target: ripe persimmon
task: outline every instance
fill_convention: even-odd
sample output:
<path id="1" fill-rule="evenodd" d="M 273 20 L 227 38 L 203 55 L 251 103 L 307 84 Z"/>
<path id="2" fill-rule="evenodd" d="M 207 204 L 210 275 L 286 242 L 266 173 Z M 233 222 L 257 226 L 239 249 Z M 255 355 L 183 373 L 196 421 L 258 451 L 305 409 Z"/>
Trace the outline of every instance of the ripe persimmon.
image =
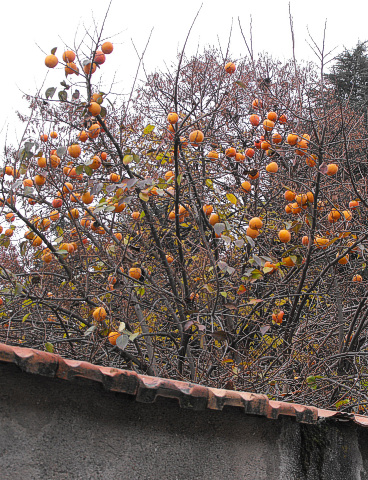
<path id="1" fill-rule="evenodd" d="M 252 114 L 249 119 L 252 126 L 257 127 L 259 125 L 260 121 L 260 117 L 258 115 L 254 114 Z"/>
<path id="2" fill-rule="evenodd" d="M 40 157 L 37 159 L 37 163 L 40 168 L 46 168 L 47 164 L 47 162 L 46 158 L 42 157 Z"/>
<path id="3" fill-rule="evenodd" d="M 295 261 L 294 263 L 293 259 L 289 256 L 282 258 L 282 261 L 283 265 L 288 266 L 286 267 L 291 267 L 295 266 Z"/>
<path id="4" fill-rule="evenodd" d="M 101 110 L 101 107 L 99 103 L 95 102 L 91 102 L 91 103 L 88 108 L 88 110 L 91 114 L 92 116 L 96 116 L 100 114 Z"/>
<path id="5" fill-rule="evenodd" d="M 69 220 L 70 219 L 75 219 L 79 218 L 79 211 L 76 209 L 75 208 L 71 209 L 68 213 Z"/>
<path id="6" fill-rule="evenodd" d="M 104 54 L 101 50 L 97 50 L 94 57 L 94 62 L 99 65 L 101 65 L 105 62 L 106 58 Z"/>
<path id="7" fill-rule="evenodd" d="M 213 161 L 219 158 L 219 154 L 215 151 L 214 150 L 210 151 L 207 155 L 207 157 L 211 159 Z"/>
<path id="8" fill-rule="evenodd" d="M 100 158 L 96 155 L 92 157 L 92 161 L 89 165 L 89 167 L 93 170 L 97 170 L 101 166 L 101 162 Z"/>
<path id="9" fill-rule="evenodd" d="M 77 66 L 74 62 L 70 62 L 66 64 L 65 69 L 65 73 L 66 75 L 77 74 L 77 75 L 79 74 L 79 70 Z"/>
<path id="10" fill-rule="evenodd" d="M 96 123 L 91 126 L 88 131 L 89 138 L 97 138 L 100 133 L 100 125 Z"/>
<path id="11" fill-rule="evenodd" d="M 328 244 L 329 244 L 329 240 L 327 238 L 323 237 L 318 237 L 317 235 L 314 240 L 314 244 L 315 244 L 317 248 L 323 248 L 323 249 L 327 248 Z"/>
<path id="12" fill-rule="evenodd" d="M 23 182 L 23 186 L 28 187 L 32 187 L 33 185 L 33 180 L 29 178 L 28 179 L 24 179 Z"/>
<path id="13" fill-rule="evenodd" d="M 291 235 L 289 231 L 285 229 L 278 231 L 278 236 L 281 242 L 284 243 L 288 243 L 291 239 Z"/>
<path id="14" fill-rule="evenodd" d="M 338 263 L 342 265 L 346 265 L 349 261 L 349 256 L 348 254 L 338 260 Z M 341 255 L 338 253 L 337 252 L 336 257 L 338 257 Z"/>
<path id="15" fill-rule="evenodd" d="M 327 175 L 331 176 L 336 174 L 338 170 L 338 165 L 332 163 L 327 166 Z"/>
<path id="16" fill-rule="evenodd" d="M 65 182 L 63 188 L 63 193 L 68 193 L 72 191 L 73 189 L 73 185 L 69 182 Z"/>
<path id="17" fill-rule="evenodd" d="M 81 142 L 85 142 L 88 138 L 88 134 L 85 130 L 81 131 L 78 135 L 78 137 Z"/>
<path id="18" fill-rule="evenodd" d="M 120 175 L 117 175 L 119 174 L 113 172 L 113 173 L 110 174 L 110 181 L 115 183 L 120 181 Z"/>
<path id="19" fill-rule="evenodd" d="M 42 175 L 36 175 L 33 180 L 35 185 L 40 186 L 44 185 L 46 181 L 46 177 Z"/>
<path id="20" fill-rule="evenodd" d="M 285 114 L 282 114 L 279 118 L 279 123 L 283 124 L 287 123 L 287 118 Z"/>
<path id="21" fill-rule="evenodd" d="M 128 273 L 129 277 L 133 278 L 137 280 L 139 280 L 141 278 L 142 274 L 142 272 L 140 268 L 134 267 L 132 268 L 130 268 Z"/>
<path id="22" fill-rule="evenodd" d="M 51 212 L 49 217 L 50 221 L 57 221 L 60 217 L 59 211 L 55 210 Z"/>
<path id="23" fill-rule="evenodd" d="M 235 157 L 236 155 L 236 149 L 232 147 L 231 147 L 227 149 L 226 148 L 225 155 L 225 156 L 230 157 Z"/>
<path id="24" fill-rule="evenodd" d="M 267 119 L 263 121 L 263 127 L 265 131 L 272 131 L 272 130 L 274 127 L 274 122 L 268 119 Z"/>
<path id="25" fill-rule="evenodd" d="M 290 190 L 287 190 L 286 192 L 285 190 L 284 197 L 287 201 L 291 202 L 295 199 L 296 195 L 296 193 Z"/>
<path id="26" fill-rule="evenodd" d="M 269 111 L 267 115 L 267 119 L 273 122 L 276 122 L 278 117 L 276 112 L 272 111 Z"/>
<path id="27" fill-rule="evenodd" d="M 276 162 L 272 162 L 266 166 L 266 171 L 269 173 L 276 173 L 278 170 L 278 164 Z"/>
<path id="28" fill-rule="evenodd" d="M 74 52 L 70 50 L 67 50 L 66 52 L 65 50 L 62 56 L 63 60 L 65 63 L 74 62 L 76 56 Z"/>
<path id="29" fill-rule="evenodd" d="M 255 109 L 257 109 L 261 107 L 262 105 L 262 101 L 258 99 L 254 99 L 252 102 L 252 107 Z"/>
<path id="30" fill-rule="evenodd" d="M 204 135 L 202 131 L 198 130 L 195 130 L 191 132 L 189 136 L 189 140 L 191 143 L 191 144 L 195 146 L 203 142 L 204 138 Z"/>
<path id="31" fill-rule="evenodd" d="M 259 230 L 261 227 L 262 229 L 263 224 L 262 220 L 258 217 L 253 217 L 249 222 L 249 227 L 252 229 Z"/>
<path id="32" fill-rule="evenodd" d="M 294 133 L 292 133 L 287 136 L 287 143 L 292 146 L 297 144 L 298 139 L 298 135 Z"/>
<path id="33" fill-rule="evenodd" d="M 50 158 L 50 164 L 52 168 L 57 168 L 59 165 L 61 161 L 61 159 L 56 155 L 51 155 Z"/>
<path id="34" fill-rule="evenodd" d="M 37 247 L 41 245 L 42 244 L 42 240 L 39 236 L 35 236 L 32 241 L 32 246 Z"/>
<path id="35" fill-rule="evenodd" d="M 258 171 L 254 174 L 249 173 L 248 175 L 251 180 L 253 180 L 258 179 L 260 174 L 259 175 L 259 171 Z"/>
<path id="36" fill-rule="evenodd" d="M 107 41 L 102 44 L 101 49 L 104 54 L 111 54 L 113 50 L 113 44 L 111 42 Z"/>
<path id="37" fill-rule="evenodd" d="M 116 340 L 122 335 L 118 332 L 110 332 L 108 335 L 108 340 L 110 344 L 114 346 L 116 345 Z"/>
<path id="38" fill-rule="evenodd" d="M 170 124 L 172 124 L 172 125 L 177 123 L 179 118 L 178 114 L 174 112 L 170 112 L 172 113 L 169 113 L 167 119 Z"/>
<path id="39" fill-rule="evenodd" d="M 105 309 L 102 307 L 97 307 L 93 312 L 93 316 L 96 321 L 102 321 L 106 318 L 107 314 Z"/>
<path id="40" fill-rule="evenodd" d="M 90 64 L 92 63 L 89 63 L 85 65 L 84 64 L 83 69 L 84 73 L 87 75 L 95 73 L 97 66 L 96 68 L 96 63 Z M 91 67 L 92 65 L 92 69 Z"/>
<path id="41" fill-rule="evenodd" d="M 247 181 L 243 181 L 245 182 L 242 182 L 241 186 L 245 191 L 250 192 L 252 187 L 251 183 Z"/>
<path id="42" fill-rule="evenodd" d="M 246 235 L 253 239 L 257 238 L 258 237 L 260 233 L 259 230 L 255 229 L 253 229 L 250 227 L 248 227 L 246 231 Z"/>
<path id="43" fill-rule="evenodd" d="M 229 62 L 225 65 L 224 69 L 225 67 L 225 72 L 229 74 L 233 74 L 235 72 L 236 68 L 235 64 L 233 62 Z"/>
<path id="44" fill-rule="evenodd" d="M 359 205 L 360 202 L 356 200 L 353 200 L 349 202 L 349 207 L 351 210 L 355 210 L 355 209 L 360 206 Z"/>
<path id="45" fill-rule="evenodd" d="M 356 274 L 355 276 L 354 274 L 352 281 L 355 282 L 362 282 L 362 276 L 358 274 Z"/>
<path id="46" fill-rule="evenodd" d="M 209 216 L 209 221 L 210 225 L 214 226 L 215 224 L 219 223 L 220 219 L 219 220 L 219 215 L 215 213 L 211 213 L 210 218 Z"/>
<path id="47" fill-rule="evenodd" d="M 46 55 L 45 61 L 45 65 L 49 68 L 54 68 L 58 63 L 58 59 L 55 55 L 51 54 L 47 56 Z"/>
<path id="48" fill-rule="evenodd" d="M 211 215 L 211 214 L 213 211 L 213 207 L 214 206 L 205 204 L 203 207 L 203 211 L 207 216 Z"/>

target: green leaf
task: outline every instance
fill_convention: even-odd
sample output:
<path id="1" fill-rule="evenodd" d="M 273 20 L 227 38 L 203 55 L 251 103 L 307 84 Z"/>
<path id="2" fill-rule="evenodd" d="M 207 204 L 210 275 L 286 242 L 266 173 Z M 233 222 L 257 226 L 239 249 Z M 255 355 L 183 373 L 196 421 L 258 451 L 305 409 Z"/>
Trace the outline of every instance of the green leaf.
<path id="1" fill-rule="evenodd" d="M 24 150 L 28 153 L 33 148 L 34 144 L 33 142 L 25 142 L 24 146 Z"/>
<path id="2" fill-rule="evenodd" d="M 147 202 L 149 201 L 149 195 L 145 193 L 141 192 L 139 193 L 139 197 L 142 201 Z"/>
<path id="3" fill-rule="evenodd" d="M 51 49 L 51 54 L 54 55 L 55 55 L 56 51 L 57 51 L 57 47 L 55 47 Z"/>
<path id="4" fill-rule="evenodd" d="M 154 130 L 155 126 L 153 125 L 148 124 L 144 129 L 142 133 L 146 135 L 150 133 Z"/>
<path id="5" fill-rule="evenodd" d="M 47 99 L 53 97 L 56 91 L 56 88 L 54 87 L 50 87 L 46 90 L 45 94 Z"/>
<path id="6" fill-rule="evenodd" d="M 235 205 L 237 203 L 237 199 L 233 194 L 229 193 L 227 193 L 226 196 L 229 201 L 233 204 Z"/>
<path id="7" fill-rule="evenodd" d="M 94 324 L 93 326 L 89 327 L 84 334 L 84 336 L 87 336 L 94 332 L 97 328 Z"/>
<path id="8" fill-rule="evenodd" d="M 141 334 L 139 333 L 140 332 L 129 335 L 129 340 L 133 342 L 135 339 L 136 338 Z"/>
<path id="9" fill-rule="evenodd" d="M 101 106 L 100 116 L 103 118 L 106 117 L 107 111 L 105 107 L 103 106 Z"/>
<path id="10" fill-rule="evenodd" d="M 59 100 L 63 102 L 67 101 L 67 93 L 64 89 L 63 91 L 59 91 L 58 94 Z"/>
<path id="11" fill-rule="evenodd" d="M 119 333 L 121 333 L 125 330 L 126 326 L 125 322 L 120 322 L 118 330 Z"/>
<path id="12" fill-rule="evenodd" d="M 61 146 L 57 148 L 57 156 L 61 157 L 65 155 L 67 151 L 67 147 L 63 146 Z"/>
<path id="13" fill-rule="evenodd" d="M 84 169 L 84 165 L 78 165 L 76 168 L 76 174 L 79 175 L 83 173 Z"/>
<path id="14" fill-rule="evenodd" d="M 22 322 L 22 323 L 29 317 L 31 313 L 28 313 L 23 317 Z"/>
<path id="15" fill-rule="evenodd" d="M 260 299 L 249 299 L 251 300 L 247 303 L 250 305 L 254 305 L 262 302 L 264 300 Z"/>
<path id="16" fill-rule="evenodd" d="M 10 244 L 10 238 L 6 237 L 8 238 L 6 238 L 2 241 L 1 246 L 6 247 L 4 248 L 8 248 Z"/>
<path id="17" fill-rule="evenodd" d="M 116 341 L 116 346 L 120 348 L 122 350 L 124 350 L 128 344 L 129 340 L 129 336 L 125 334 L 123 334 L 117 338 Z"/>
<path id="18" fill-rule="evenodd" d="M 216 224 L 215 224 L 213 228 L 214 228 L 214 230 L 217 235 L 221 235 L 221 234 L 225 229 L 225 224 L 220 222 Z"/>
<path id="19" fill-rule="evenodd" d="M 177 184 L 180 185 L 182 180 L 182 174 L 179 174 L 177 178 Z"/>
<path id="20" fill-rule="evenodd" d="M 15 290 L 15 296 L 19 295 L 22 291 L 23 289 L 23 285 L 19 283 L 16 283 Z"/>
<path id="21" fill-rule="evenodd" d="M 90 176 L 93 174 L 93 170 L 87 165 L 84 165 L 84 170 L 87 175 Z"/>
<path id="22" fill-rule="evenodd" d="M 242 88 L 247 88 L 246 84 L 244 84 L 244 83 L 240 81 L 236 81 L 235 83 Z"/>
<path id="23" fill-rule="evenodd" d="M 54 352 L 54 348 L 53 344 L 52 344 L 48 342 L 46 342 L 45 345 L 46 350 L 50 353 L 53 353 Z"/>
<path id="24" fill-rule="evenodd" d="M 24 195 L 27 196 L 32 195 L 34 191 L 33 187 L 26 186 L 25 188 L 24 186 Z"/>
<path id="25" fill-rule="evenodd" d="M 220 292 L 220 296 L 221 295 L 225 298 L 227 298 L 227 294 L 228 296 L 227 292 L 223 291 L 224 292 Z"/>
<path id="26" fill-rule="evenodd" d="M 140 162 L 140 159 L 139 155 L 135 154 L 133 154 L 133 161 L 137 164 L 141 163 Z"/>
<path id="27" fill-rule="evenodd" d="M 213 187 L 213 183 L 211 179 L 206 179 L 206 180 L 205 182 L 208 187 L 211 188 Z"/>
<path id="28" fill-rule="evenodd" d="M 27 248 L 27 241 L 22 241 L 20 244 L 20 250 L 21 256 L 24 256 Z"/>
<path id="29" fill-rule="evenodd" d="M 129 163 L 133 162 L 133 155 L 132 155 L 128 154 L 130 155 L 125 155 L 123 159 L 123 164 L 126 165 L 131 164 Z"/>

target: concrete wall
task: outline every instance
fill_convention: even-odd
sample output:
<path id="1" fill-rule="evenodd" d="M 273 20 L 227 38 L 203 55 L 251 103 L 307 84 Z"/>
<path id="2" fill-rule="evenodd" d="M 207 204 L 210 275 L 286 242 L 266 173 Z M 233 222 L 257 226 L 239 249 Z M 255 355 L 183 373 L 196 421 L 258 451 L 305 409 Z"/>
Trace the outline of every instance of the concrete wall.
<path id="1" fill-rule="evenodd" d="M 24 373 L 15 366 L 0 364 L 0 480 L 108 480 L 112 479 L 147 480 L 228 480 L 310 480 L 314 479 L 337 480 L 368 480 L 368 430 L 349 423 L 330 423 L 316 426 L 299 424 L 287 417 L 274 421 L 261 417 L 249 416 L 234 407 L 221 412 L 208 410 L 199 412 L 180 409 L 177 404 L 164 399 L 152 404 L 137 403 L 132 396 L 104 392 L 97 384 L 77 384 Z"/>

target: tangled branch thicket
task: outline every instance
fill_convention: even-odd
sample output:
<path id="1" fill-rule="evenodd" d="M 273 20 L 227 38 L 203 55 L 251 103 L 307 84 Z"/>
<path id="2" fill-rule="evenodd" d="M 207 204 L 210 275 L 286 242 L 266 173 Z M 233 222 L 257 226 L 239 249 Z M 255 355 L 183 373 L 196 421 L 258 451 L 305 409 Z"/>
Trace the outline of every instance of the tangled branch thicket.
<path id="1" fill-rule="evenodd" d="M 236 62 L 235 72 L 214 48 L 192 57 L 179 56 L 176 70 L 152 73 L 136 90 L 129 101 L 101 92 L 94 80 L 103 74 L 102 62 L 92 76 L 99 40 L 89 46 L 89 60 L 81 63 L 67 66 L 70 74 L 61 86 L 29 99 L 32 116 L 20 115 L 27 126 L 21 148 L 6 148 L 1 179 L 1 203 L 4 219 L 15 223 L 2 234 L 0 342 L 53 351 L 65 357 L 213 386 L 268 394 L 270 398 L 364 413 L 367 407 L 367 333 L 368 305 L 366 255 L 368 240 L 367 215 L 367 133 L 362 116 L 349 107 L 349 99 L 339 100 L 332 85 L 313 64 L 282 63 L 264 55 L 254 62 L 243 59 Z M 92 101 L 103 107 L 94 117 L 89 110 Z M 178 113 L 178 122 L 168 123 L 168 113 Z"/>

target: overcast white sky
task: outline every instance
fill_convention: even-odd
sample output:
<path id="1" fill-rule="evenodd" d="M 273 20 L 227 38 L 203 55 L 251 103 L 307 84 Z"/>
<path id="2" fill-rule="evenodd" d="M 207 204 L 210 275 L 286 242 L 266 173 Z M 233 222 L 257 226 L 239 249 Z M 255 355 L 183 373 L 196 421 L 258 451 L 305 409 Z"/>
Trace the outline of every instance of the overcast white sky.
<path id="1" fill-rule="evenodd" d="M 56 86 L 61 79 L 60 71 L 47 69 L 44 64 L 45 53 L 57 45 L 60 58 L 65 44 L 73 45 L 76 33 L 79 39 L 86 28 L 92 32 L 94 19 L 100 25 L 110 1 L 106 0 L 64 0 L 58 3 L 47 0 L 12 0 L 2 10 L 2 23 L 0 31 L 2 68 L 0 80 L 2 113 L 0 124 L 0 146 L 2 150 L 7 134 L 9 143 L 14 143 L 21 134 L 22 128 L 15 119 L 14 110 L 26 108 L 22 100 L 22 92 L 35 93 L 45 80 L 44 87 Z M 190 26 L 201 4 L 201 0 L 139 0 L 135 1 L 113 0 L 105 26 L 105 37 L 111 39 L 116 48 L 104 66 L 104 77 L 112 76 L 117 71 L 122 82 L 115 87 L 127 92 L 136 68 L 137 59 L 131 40 L 141 52 L 153 27 L 152 37 L 145 58 L 146 70 L 162 69 L 175 58 L 177 51 L 181 49 Z M 239 32 L 238 17 L 248 38 L 250 15 L 253 22 L 253 43 L 255 52 L 267 51 L 273 56 L 283 59 L 291 56 L 291 39 L 289 23 L 289 0 L 264 0 L 260 1 L 236 0 L 203 0 L 203 5 L 192 31 L 187 49 L 188 55 L 207 45 L 220 45 L 226 50 L 232 20 L 233 30 L 230 49 L 233 60 L 246 55 L 246 48 Z M 367 21 L 368 6 L 361 0 L 350 0 L 340 9 L 336 1 L 326 0 L 290 0 L 296 38 L 296 55 L 299 60 L 314 60 L 315 56 L 306 42 L 309 32 L 318 44 L 322 41 L 325 20 L 327 20 L 326 50 L 336 48 L 335 53 L 339 53 L 344 47 L 351 48 L 358 42 L 368 40 Z"/>

